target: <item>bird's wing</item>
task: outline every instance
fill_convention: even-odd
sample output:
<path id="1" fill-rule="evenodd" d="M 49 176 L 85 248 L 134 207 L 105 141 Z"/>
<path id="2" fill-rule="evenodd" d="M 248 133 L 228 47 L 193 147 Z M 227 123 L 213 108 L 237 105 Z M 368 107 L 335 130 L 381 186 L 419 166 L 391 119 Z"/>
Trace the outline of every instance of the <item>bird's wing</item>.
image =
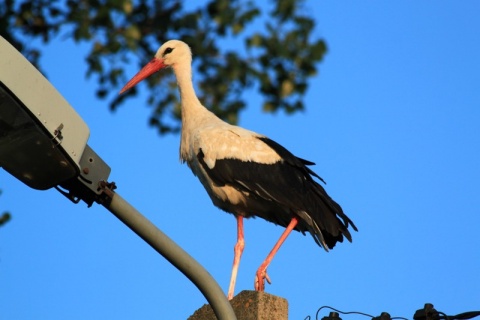
<path id="1" fill-rule="evenodd" d="M 266 146 L 271 154 L 271 158 L 267 156 L 267 151 L 262 149 L 262 159 L 267 161 L 260 161 L 254 157 L 250 159 L 244 155 L 238 158 L 233 151 L 227 156 L 228 152 L 224 152 L 224 157 L 218 157 L 213 164 L 205 160 L 210 158 L 207 151 L 200 148 L 197 154 L 197 159 L 211 180 L 218 186 L 230 186 L 252 197 L 257 197 L 276 204 L 272 207 L 282 208 L 300 217 L 308 226 L 303 225 L 304 232 L 308 229 L 318 243 L 325 247 L 333 247 L 336 241 L 341 241 L 342 233 L 351 241 L 351 236 L 347 229 L 350 224 L 356 229 L 352 222 L 343 212 L 340 206 L 332 199 L 328 195 L 322 186 L 314 181 L 313 177 L 321 178 L 306 166 L 315 164 L 309 161 L 296 157 L 281 145 L 272 140 L 262 136 L 255 136 L 254 139 Z M 283 225 L 288 223 L 288 218 L 282 217 L 276 212 L 251 212 L 251 214 L 258 215 L 270 221 Z M 343 220 L 343 224 L 338 221 L 337 215 Z M 320 230 L 326 231 L 325 240 L 323 234 Z M 268 161 L 269 159 L 276 159 L 276 161 Z M 244 154 L 248 150 L 242 150 Z M 333 235 L 330 239 L 329 234 Z"/>
<path id="2" fill-rule="evenodd" d="M 312 186 L 319 187 L 318 193 L 328 203 L 332 206 L 331 210 L 338 211 L 342 209 L 327 196 L 323 188 L 313 181 L 312 175 L 323 181 L 320 177 L 306 166 L 315 164 L 306 160 L 296 157 L 279 144 L 272 140 L 265 137 L 256 137 L 256 139 L 268 146 L 273 157 L 277 159 L 275 162 L 263 161 L 256 161 L 256 159 L 243 160 L 233 157 L 234 156 L 216 160 L 214 167 L 210 168 L 204 165 L 204 168 L 211 179 L 218 185 L 229 185 L 234 187 L 238 190 L 253 193 L 266 200 L 275 201 L 290 208 L 294 212 L 300 203 L 304 201 L 305 195 Z M 263 159 L 269 159 L 265 155 Z M 301 210 L 305 208 L 297 208 Z M 201 159 L 198 160 L 202 163 Z"/>
<path id="3" fill-rule="evenodd" d="M 197 132 L 194 136 L 193 148 L 195 153 L 201 148 L 204 154 L 204 159 L 210 168 L 214 167 L 216 161 L 224 159 L 233 159 L 248 162 L 254 162 L 267 164 L 271 164 L 277 162 L 282 158 L 267 144 L 261 140 L 264 136 L 259 135 L 254 132 L 235 126 L 224 123 L 219 124 L 214 123 L 211 127 L 206 126 L 202 128 L 201 132 Z"/>

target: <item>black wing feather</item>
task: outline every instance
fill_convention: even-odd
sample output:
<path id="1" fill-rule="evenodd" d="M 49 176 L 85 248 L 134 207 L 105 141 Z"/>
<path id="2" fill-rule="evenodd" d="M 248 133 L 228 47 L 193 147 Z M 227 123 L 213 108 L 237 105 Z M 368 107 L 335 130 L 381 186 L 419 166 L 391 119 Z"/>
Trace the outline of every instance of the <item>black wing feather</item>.
<path id="1" fill-rule="evenodd" d="M 347 226 L 351 225 L 355 231 L 357 229 L 354 224 L 343 212 L 340 206 L 332 199 L 328 195 L 323 187 L 314 180 L 312 176 L 324 181 L 307 166 L 315 163 L 296 157 L 281 145 L 268 138 L 259 138 L 276 152 L 283 159 L 275 164 L 265 164 L 235 159 L 222 159 L 216 161 L 214 168 L 210 169 L 203 159 L 204 155 L 201 149 L 197 157 L 203 168 L 214 183 L 219 186 L 229 185 L 246 195 L 248 200 L 245 206 L 225 204 L 222 208 L 227 211 L 247 216 L 257 216 L 279 225 L 287 226 L 293 216 L 300 217 L 300 222 L 295 229 L 302 232 L 309 231 L 317 243 L 325 248 L 333 248 L 336 242 L 343 242 L 343 235 L 351 242 L 351 236 Z"/>

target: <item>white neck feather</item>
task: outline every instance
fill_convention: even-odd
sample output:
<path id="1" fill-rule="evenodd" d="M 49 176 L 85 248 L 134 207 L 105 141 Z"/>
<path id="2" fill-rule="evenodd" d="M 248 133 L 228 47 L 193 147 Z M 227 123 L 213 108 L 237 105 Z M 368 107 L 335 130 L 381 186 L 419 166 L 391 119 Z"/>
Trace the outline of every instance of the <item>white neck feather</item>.
<path id="1" fill-rule="evenodd" d="M 188 108 L 196 106 L 201 106 L 201 104 L 197 97 L 193 86 L 192 77 L 192 72 L 191 65 L 187 63 L 175 65 L 173 67 L 180 93 L 181 100 L 182 104 L 182 108 Z"/>
<path id="2" fill-rule="evenodd" d="M 181 133 L 180 158 L 184 161 L 188 161 L 190 157 L 195 156 L 191 154 L 190 146 L 193 128 L 198 128 L 198 124 L 210 120 L 216 121 L 219 120 L 216 116 L 203 106 L 196 95 L 193 85 L 192 78 L 192 69 L 190 63 L 176 64 L 173 67 L 180 93 L 181 103 L 182 126 Z"/>

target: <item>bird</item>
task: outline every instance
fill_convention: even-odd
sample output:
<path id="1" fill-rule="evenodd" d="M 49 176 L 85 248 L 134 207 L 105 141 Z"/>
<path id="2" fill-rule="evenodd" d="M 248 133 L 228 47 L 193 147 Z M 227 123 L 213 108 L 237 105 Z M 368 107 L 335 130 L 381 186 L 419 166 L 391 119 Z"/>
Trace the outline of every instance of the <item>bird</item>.
<path id="1" fill-rule="evenodd" d="M 352 239 L 349 227 L 358 232 L 357 227 L 329 195 L 316 179 L 324 183 L 323 179 L 308 167 L 316 163 L 295 156 L 283 146 L 266 136 L 223 121 L 201 104 L 195 92 L 192 77 L 192 53 L 190 48 L 185 42 L 178 40 L 170 40 L 162 44 L 151 60 L 120 90 L 121 95 L 149 76 L 165 68 L 171 68 L 175 74 L 181 102 L 181 118 L 180 159 L 182 163 L 186 163 L 204 187 L 215 206 L 226 212 L 234 215 L 237 223 L 237 240 L 234 246 L 234 258 L 227 297 L 233 299 L 240 260 L 245 247 L 243 218 L 258 217 L 286 228 L 255 274 L 254 287 L 257 291 L 265 291 L 265 280 L 270 283 L 267 268 L 282 244 L 293 230 L 303 233 L 310 233 L 316 243 L 327 251 L 346 238 L 351 243 Z"/>

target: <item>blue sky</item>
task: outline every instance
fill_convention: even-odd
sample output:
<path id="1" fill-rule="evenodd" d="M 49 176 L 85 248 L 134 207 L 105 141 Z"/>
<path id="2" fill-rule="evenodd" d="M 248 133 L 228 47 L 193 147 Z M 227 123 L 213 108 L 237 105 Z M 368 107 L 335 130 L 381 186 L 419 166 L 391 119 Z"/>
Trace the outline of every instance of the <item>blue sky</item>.
<path id="1" fill-rule="evenodd" d="M 268 135 L 298 156 L 316 162 L 315 171 L 327 181 L 327 192 L 336 199 L 359 228 L 352 243 L 341 244 L 327 254 L 310 237 L 295 233 L 285 243 L 268 270 L 273 283 L 266 288 L 267 292 L 288 299 L 291 320 L 314 316 L 318 308 L 327 305 L 346 311 L 360 311 L 375 315 L 385 312 L 409 318 L 428 301 L 448 315 L 478 309 L 480 298 L 480 253 L 477 235 L 480 229 L 480 18 L 480 4 L 475 1 L 437 1 L 368 2 L 312 1 L 307 4 L 317 19 L 316 35 L 326 39 L 329 50 L 305 98 L 306 112 L 292 116 L 263 114 L 259 108 L 261 101 L 254 91 L 246 93 L 250 106 L 241 116 L 241 126 Z M 10 210 L 14 218 L 0 230 L 0 319 L 185 319 L 207 301 L 194 285 L 101 206 L 71 203 L 55 190 L 37 191 L 29 188 L 0 170 L 0 211 Z M 67 40 L 59 40 L 45 48 L 42 64 L 51 81 L 89 125 L 91 132 L 89 144 L 112 168 L 111 180 L 117 183 L 119 193 L 202 264 L 227 291 L 236 232 L 235 219 L 214 207 L 199 182 L 178 159 L 179 136 L 160 137 L 147 124 L 148 109 L 141 98 L 131 99 L 114 113 L 109 112 L 106 103 L 94 98 L 95 83 L 85 79 L 85 47 L 77 47 Z M 260 219 L 245 222 L 246 246 L 239 273 L 236 292 L 253 289 L 254 273 L 283 230 Z M 343 320 L 363 317 L 343 316 Z M 131 76 L 138 70 L 132 65 Z"/>

